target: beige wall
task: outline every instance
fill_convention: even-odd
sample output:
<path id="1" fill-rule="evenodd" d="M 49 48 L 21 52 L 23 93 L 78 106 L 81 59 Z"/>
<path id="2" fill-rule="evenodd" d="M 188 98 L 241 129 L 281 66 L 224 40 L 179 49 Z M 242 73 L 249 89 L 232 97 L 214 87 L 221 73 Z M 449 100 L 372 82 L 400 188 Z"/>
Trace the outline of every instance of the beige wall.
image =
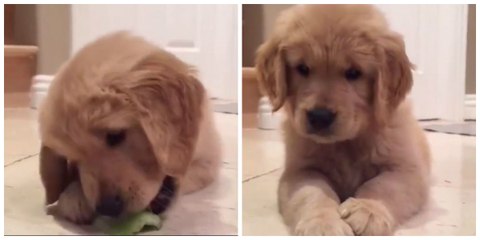
<path id="1" fill-rule="evenodd" d="M 71 16 L 70 5 L 38 5 L 26 4 L 28 5 L 17 4 L 15 12 L 15 22 L 14 31 L 16 44 L 35 45 L 39 47 L 37 66 L 37 74 L 54 74 L 63 62 L 67 60 L 69 56 L 71 47 Z"/>
<path id="2" fill-rule="evenodd" d="M 243 66 L 254 66 L 254 60 L 255 52 L 259 45 L 268 37 L 272 30 L 275 21 L 280 12 L 292 6 L 293 5 L 281 4 L 270 4 L 266 5 L 252 4 L 242 4 L 243 17 L 242 15 L 243 22 L 242 31 L 243 29 L 242 40 L 242 62 Z"/>
<path id="3" fill-rule="evenodd" d="M 466 66 L 466 94 L 476 94 L 476 6 L 471 3 L 468 7 L 468 18 L 467 39 L 467 43 Z"/>
<path id="4" fill-rule="evenodd" d="M 37 45 L 37 18 L 36 5 L 28 4 L 15 4 L 14 23 L 14 38 L 16 44 L 27 45 Z"/>
<path id="5" fill-rule="evenodd" d="M 62 63 L 68 59 L 71 48 L 71 12 L 70 5 L 46 5 L 18 4 L 15 10 L 15 23 L 14 30 L 16 43 L 20 44 L 35 45 L 39 47 L 38 66 L 38 74 L 54 74 Z M 255 51 L 271 32 L 275 20 L 280 12 L 293 5 L 258 5 L 247 4 L 242 6 L 243 10 L 243 34 L 242 38 L 243 56 L 243 66 L 253 66 L 254 62 Z M 475 94 L 476 80 L 476 58 L 475 54 L 476 50 L 476 5 L 470 4 L 468 10 L 467 54 L 466 79 L 466 94 Z"/>

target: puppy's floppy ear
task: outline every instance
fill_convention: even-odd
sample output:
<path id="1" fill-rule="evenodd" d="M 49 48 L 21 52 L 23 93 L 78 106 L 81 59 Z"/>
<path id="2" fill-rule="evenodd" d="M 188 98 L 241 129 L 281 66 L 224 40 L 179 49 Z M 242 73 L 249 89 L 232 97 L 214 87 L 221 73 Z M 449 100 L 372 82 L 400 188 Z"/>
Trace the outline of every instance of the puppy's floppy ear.
<path id="1" fill-rule="evenodd" d="M 40 152 L 40 172 L 42 183 L 45 189 L 46 195 L 46 205 L 51 204 L 55 202 L 59 199 L 60 194 L 63 192 L 70 182 L 72 182 L 75 177 L 75 167 L 72 165 L 67 163 L 67 159 L 54 151 L 50 148 L 46 146 L 42 145 Z"/>
<path id="2" fill-rule="evenodd" d="M 392 32 L 387 33 L 387 34 L 380 36 L 377 42 L 379 48 L 378 50 L 380 66 L 379 75 L 374 87 L 376 110 L 376 114 L 383 118 L 396 108 L 404 99 L 412 87 L 413 81 L 412 70 L 415 66 L 410 62 L 406 53 L 405 46 L 403 39 L 399 34 Z"/>
<path id="3" fill-rule="evenodd" d="M 287 90 L 286 63 L 280 45 L 280 40 L 277 38 L 273 38 L 261 45 L 256 54 L 256 63 L 257 75 L 260 85 L 261 90 L 267 95 L 272 103 L 274 112 L 275 111 L 282 107 L 285 101 L 287 94 Z"/>
<path id="4" fill-rule="evenodd" d="M 201 107 L 205 95 L 205 91 L 201 83 L 196 79 L 194 71 L 188 66 L 169 53 L 161 51 L 149 55 L 139 62 L 132 70 L 128 80 L 128 90 L 133 100 L 140 110 L 140 122 L 153 149 L 160 166 L 166 174 L 175 177 L 180 177 L 184 175 L 192 158 L 199 130 L 199 124 L 202 116 Z"/>

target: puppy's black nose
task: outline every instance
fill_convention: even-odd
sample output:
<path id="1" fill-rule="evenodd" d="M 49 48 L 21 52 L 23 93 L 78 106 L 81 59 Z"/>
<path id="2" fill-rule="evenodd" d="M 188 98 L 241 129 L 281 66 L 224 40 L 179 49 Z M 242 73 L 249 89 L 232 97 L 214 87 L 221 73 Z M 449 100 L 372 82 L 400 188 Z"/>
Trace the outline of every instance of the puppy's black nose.
<path id="1" fill-rule="evenodd" d="M 316 131 L 325 129 L 327 128 L 334 122 L 336 114 L 329 110 L 325 108 L 318 108 L 306 112 L 308 122 L 312 131 Z"/>
<path id="2" fill-rule="evenodd" d="M 115 217 L 119 216 L 123 209 L 123 204 L 124 206 L 122 199 L 118 195 L 116 196 L 103 198 L 97 206 L 96 208 L 96 212 L 102 215 L 113 217 Z"/>

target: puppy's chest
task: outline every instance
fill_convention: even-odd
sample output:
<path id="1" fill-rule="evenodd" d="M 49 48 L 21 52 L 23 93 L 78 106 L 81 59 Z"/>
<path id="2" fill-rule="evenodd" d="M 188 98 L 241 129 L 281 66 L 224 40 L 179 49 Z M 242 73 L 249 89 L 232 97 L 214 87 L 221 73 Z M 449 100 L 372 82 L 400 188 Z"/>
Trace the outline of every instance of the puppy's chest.
<path id="1" fill-rule="evenodd" d="M 369 155 L 356 152 L 352 152 L 347 149 L 336 149 L 334 150 L 324 151 L 315 153 L 314 160 L 315 158 L 315 167 L 325 175 L 332 186 L 337 193 L 341 201 L 353 196 L 359 187 L 368 180 L 378 175 L 380 171 L 380 167 L 372 162 Z"/>

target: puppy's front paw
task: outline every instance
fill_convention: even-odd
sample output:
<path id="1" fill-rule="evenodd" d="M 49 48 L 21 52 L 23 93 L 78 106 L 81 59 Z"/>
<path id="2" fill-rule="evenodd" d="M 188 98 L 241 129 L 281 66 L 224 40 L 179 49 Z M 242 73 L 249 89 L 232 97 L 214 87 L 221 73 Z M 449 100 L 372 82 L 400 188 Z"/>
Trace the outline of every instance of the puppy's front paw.
<path id="1" fill-rule="evenodd" d="M 318 214 L 314 216 L 306 217 L 300 220 L 297 224 L 293 230 L 293 235 L 316 236 L 353 236 L 353 232 L 349 225 L 342 220 L 337 212 L 333 210 L 324 210 Z"/>
<path id="2" fill-rule="evenodd" d="M 62 192 L 56 205 L 50 206 L 47 207 L 47 213 L 50 214 L 59 216 L 78 224 L 87 224 L 92 222 L 94 215 L 94 211 L 90 208 L 84 195 L 79 182 L 73 182 Z"/>
<path id="3" fill-rule="evenodd" d="M 392 235 L 394 228 L 394 221 L 389 211 L 382 202 L 376 200 L 364 199 L 349 198 L 339 206 L 339 212 L 343 220 L 345 220 L 350 226 L 355 234 L 356 235 Z"/>

